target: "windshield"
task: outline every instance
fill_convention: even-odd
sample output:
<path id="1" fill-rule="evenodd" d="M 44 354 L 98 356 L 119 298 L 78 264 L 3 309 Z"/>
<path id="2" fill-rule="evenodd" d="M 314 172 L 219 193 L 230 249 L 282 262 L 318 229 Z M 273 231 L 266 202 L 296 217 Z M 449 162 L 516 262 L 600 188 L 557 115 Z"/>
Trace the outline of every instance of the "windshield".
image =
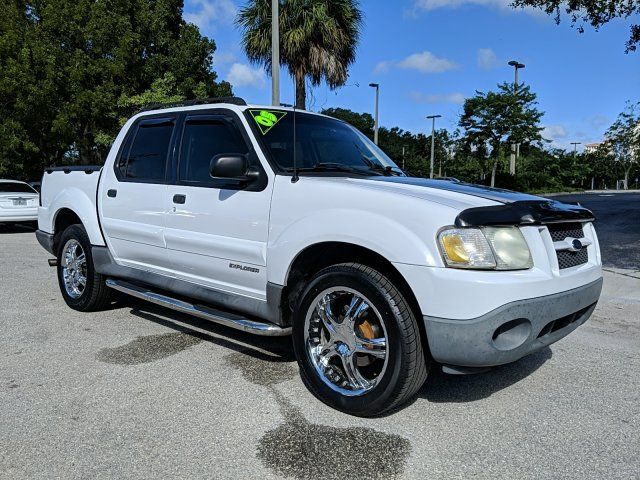
<path id="1" fill-rule="evenodd" d="M 0 182 L 0 193 L 38 193 L 34 189 L 27 184 L 16 182 Z"/>
<path id="2" fill-rule="evenodd" d="M 302 171 L 353 171 L 368 175 L 383 174 L 402 175 L 402 171 L 386 154 L 358 130 L 346 123 L 335 119 L 301 112 L 295 112 L 295 129 L 296 159 L 297 167 Z M 293 171 L 294 148 L 294 113 L 290 111 L 267 109 L 249 109 L 247 114 L 257 136 L 261 138 L 263 144 L 268 153 L 282 170 Z"/>

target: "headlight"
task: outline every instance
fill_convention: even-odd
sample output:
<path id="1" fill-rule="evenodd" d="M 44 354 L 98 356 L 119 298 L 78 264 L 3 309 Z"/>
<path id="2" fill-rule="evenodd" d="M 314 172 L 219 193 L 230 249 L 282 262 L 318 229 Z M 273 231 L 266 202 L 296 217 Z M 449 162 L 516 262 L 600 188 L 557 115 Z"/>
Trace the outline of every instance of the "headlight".
<path id="1" fill-rule="evenodd" d="M 478 269 L 513 270 L 532 268 L 533 264 L 528 246 L 519 228 L 515 227 L 483 227 L 482 229 L 470 228 L 454 228 L 442 230 L 438 235 L 438 241 L 446 266 L 457 268 Z"/>

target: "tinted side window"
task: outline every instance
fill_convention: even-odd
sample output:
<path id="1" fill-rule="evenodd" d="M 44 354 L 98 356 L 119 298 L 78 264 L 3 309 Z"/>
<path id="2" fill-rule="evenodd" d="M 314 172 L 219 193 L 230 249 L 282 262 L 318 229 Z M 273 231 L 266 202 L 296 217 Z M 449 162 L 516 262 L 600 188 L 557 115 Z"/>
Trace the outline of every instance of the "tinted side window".
<path id="1" fill-rule="evenodd" d="M 188 118 L 185 123 L 184 131 L 182 140 L 179 167 L 179 180 L 188 183 L 213 183 L 210 173 L 210 162 L 213 157 L 220 154 L 248 154 L 248 149 L 239 131 L 231 122 L 220 119 L 204 118 L 206 119 Z"/>
<path id="2" fill-rule="evenodd" d="M 170 141 L 174 126 L 172 122 L 168 121 L 160 122 L 149 121 L 140 123 L 130 148 L 121 164 L 125 164 L 124 175 L 127 179 L 136 180 L 165 180 L 166 163 Z"/>

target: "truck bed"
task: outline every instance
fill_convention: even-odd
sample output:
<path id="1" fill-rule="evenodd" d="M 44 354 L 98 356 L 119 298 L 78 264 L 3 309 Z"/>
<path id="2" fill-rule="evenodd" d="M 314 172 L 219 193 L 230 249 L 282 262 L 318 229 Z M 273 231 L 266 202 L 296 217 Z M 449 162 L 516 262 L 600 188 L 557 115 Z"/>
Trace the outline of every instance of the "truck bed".
<path id="1" fill-rule="evenodd" d="M 38 212 L 38 228 L 44 232 L 54 233 L 55 216 L 62 208 L 68 208 L 79 215 L 85 226 L 97 225 L 96 195 L 102 166 L 73 166 L 63 167 L 53 167 L 46 169 L 42 180 L 41 195 L 41 205 Z M 87 228 L 91 238 L 91 229 Z"/>

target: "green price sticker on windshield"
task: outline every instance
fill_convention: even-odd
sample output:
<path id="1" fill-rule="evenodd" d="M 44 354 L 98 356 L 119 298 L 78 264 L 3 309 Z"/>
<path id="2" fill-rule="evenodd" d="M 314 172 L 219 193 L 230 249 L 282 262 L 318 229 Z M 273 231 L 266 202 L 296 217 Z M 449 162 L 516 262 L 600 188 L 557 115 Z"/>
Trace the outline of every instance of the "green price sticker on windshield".
<path id="1" fill-rule="evenodd" d="M 250 113 L 258 126 L 262 134 L 264 135 L 283 118 L 286 114 L 286 112 L 269 110 L 250 110 Z"/>

